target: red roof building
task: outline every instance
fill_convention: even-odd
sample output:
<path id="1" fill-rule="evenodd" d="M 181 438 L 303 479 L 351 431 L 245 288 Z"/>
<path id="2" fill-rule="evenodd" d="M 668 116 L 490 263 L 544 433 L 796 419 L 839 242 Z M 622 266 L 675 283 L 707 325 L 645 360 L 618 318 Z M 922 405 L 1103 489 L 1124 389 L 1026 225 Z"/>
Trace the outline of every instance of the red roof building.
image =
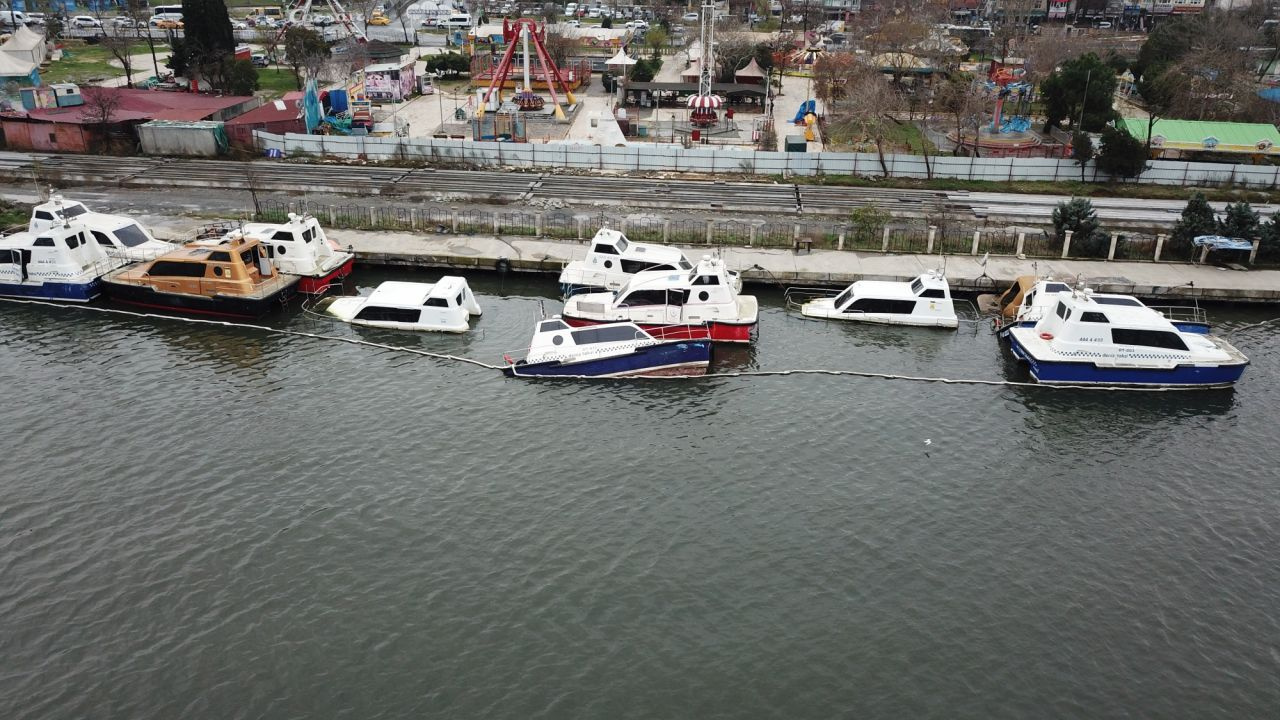
<path id="1" fill-rule="evenodd" d="M 293 91 L 286 94 L 281 100 L 271 101 L 230 120 L 225 123 L 225 131 L 232 146 L 248 150 L 254 150 L 253 130 L 261 130 L 275 134 L 292 133 L 304 133 L 306 129 L 301 107 L 304 93 L 300 91 Z"/>

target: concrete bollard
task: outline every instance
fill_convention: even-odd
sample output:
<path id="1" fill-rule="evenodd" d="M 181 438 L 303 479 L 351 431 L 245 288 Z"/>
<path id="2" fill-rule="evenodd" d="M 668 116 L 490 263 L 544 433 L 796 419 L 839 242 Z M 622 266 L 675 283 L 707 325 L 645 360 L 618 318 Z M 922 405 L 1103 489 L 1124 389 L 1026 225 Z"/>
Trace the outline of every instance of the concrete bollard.
<path id="1" fill-rule="evenodd" d="M 748 247 L 753 246 L 756 238 L 758 226 L 753 223 L 750 228 L 749 232 Z"/>
<path id="2" fill-rule="evenodd" d="M 577 220 L 577 240 L 584 240 L 584 220 L 580 216 Z"/>
<path id="3" fill-rule="evenodd" d="M 669 239 L 670 219 L 664 219 L 663 224 L 663 228 L 662 241 L 665 245 L 669 243 Z"/>
<path id="4" fill-rule="evenodd" d="M 1021 231 L 1018 235 L 1015 254 L 1019 258 L 1023 257 L 1024 253 L 1026 233 Z"/>
<path id="5" fill-rule="evenodd" d="M 536 217 L 535 236 L 540 238 L 543 237 L 545 217 L 545 213 L 538 213 Z"/>
<path id="6" fill-rule="evenodd" d="M 452 233 L 456 235 L 458 232 L 458 228 L 457 207 L 450 207 L 450 213 L 451 229 Z"/>
<path id="7" fill-rule="evenodd" d="M 1117 247 L 1118 236 L 1117 233 L 1113 232 L 1110 235 L 1110 241 L 1108 255 L 1107 257 L 1108 261 L 1114 261 Z"/>
<path id="8" fill-rule="evenodd" d="M 625 236 L 627 228 L 627 218 L 624 216 L 620 221 L 620 225 L 619 232 Z"/>
<path id="9" fill-rule="evenodd" d="M 328 205 L 328 222 L 331 227 L 336 227 L 336 213 L 335 209 L 333 205 Z"/>
<path id="10" fill-rule="evenodd" d="M 889 249 L 890 235 L 891 231 L 889 227 L 886 226 L 883 230 L 882 237 L 882 252 L 887 253 Z"/>
<path id="11" fill-rule="evenodd" d="M 705 239 L 707 246 L 712 244 L 714 229 L 714 220 L 707 220 L 706 223 Z"/>
<path id="12" fill-rule="evenodd" d="M 938 228 L 935 226 L 929 226 L 927 240 L 926 254 L 932 254 L 934 249 L 936 235 Z"/>
<path id="13" fill-rule="evenodd" d="M 1157 237 L 1153 261 L 1158 262 L 1160 261 L 1164 243 L 1166 238 L 1166 234 L 1158 234 Z"/>
<path id="14" fill-rule="evenodd" d="M 1061 253 L 1061 259 L 1066 259 L 1069 255 L 1072 236 L 1074 231 L 1070 230 L 1066 230 Z"/>
<path id="15" fill-rule="evenodd" d="M 1254 263 L 1259 250 L 1260 240 L 1256 239 L 1252 241 L 1252 246 L 1249 257 L 1248 262 L 1251 266 Z"/>
<path id="16" fill-rule="evenodd" d="M 979 248 L 980 242 L 981 230 L 974 230 L 973 237 L 971 249 L 971 256 L 977 256 Z"/>
<path id="17" fill-rule="evenodd" d="M 500 234 L 500 218 L 499 213 L 492 213 L 492 222 L 493 234 L 496 236 Z"/>
<path id="18" fill-rule="evenodd" d="M 1207 245 L 1202 248 L 1199 260 L 1199 264 L 1203 264 L 1206 260 L 1210 247 Z"/>
<path id="19" fill-rule="evenodd" d="M 846 233 L 843 229 L 839 232 L 837 246 L 837 250 L 841 251 L 843 250 L 846 236 Z"/>

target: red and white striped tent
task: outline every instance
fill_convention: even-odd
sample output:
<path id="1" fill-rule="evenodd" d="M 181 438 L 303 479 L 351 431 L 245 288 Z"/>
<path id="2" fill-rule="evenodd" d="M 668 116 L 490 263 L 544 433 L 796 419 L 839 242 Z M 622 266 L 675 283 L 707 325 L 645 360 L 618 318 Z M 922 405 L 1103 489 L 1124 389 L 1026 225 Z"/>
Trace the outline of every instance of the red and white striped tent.
<path id="1" fill-rule="evenodd" d="M 719 109 L 722 105 L 722 100 L 719 96 L 711 95 L 694 95 L 689 98 L 687 102 L 687 107 L 693 109 Z"/>

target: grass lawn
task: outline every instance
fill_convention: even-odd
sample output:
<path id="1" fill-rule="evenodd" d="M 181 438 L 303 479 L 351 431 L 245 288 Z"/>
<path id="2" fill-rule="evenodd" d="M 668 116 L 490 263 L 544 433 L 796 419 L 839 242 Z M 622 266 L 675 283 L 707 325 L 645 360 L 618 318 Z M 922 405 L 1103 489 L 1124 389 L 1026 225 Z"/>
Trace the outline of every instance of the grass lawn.
<path id="1" fill-rule="evenodd" d="M 888 131 L 886 135 L 886 152 L 894 152 L 888 148 L 891 144 L 897 149 L 903 149 L 913 154 L 924 154 L 926 147 L 929 154 L 937 154 L 937 149 L 932 142 L 925 138 L 917 126 L 907 123 L 892 123 L 888 124 Z"/>
<path id="2" fill-rule="evenodd" d="M 8 228 L 21 225 L 26 225 L 30 216 L 30 210 L 26 207 L 0 200 L 0 229 Z"/>
<path id="3" fill-rule="evenodd" d="M 286 67 L 258 68 L 259 91 L 266 97 L 271 98 L 279 98 L 288 92 L 297 90 L 297 84 L 291 70 Z"/>
<path id="4" fill-rule="evenodd" d="M 109 63 L 116 59 L 108 49 L 100 45 L 89 45 L 71 40 L 65 41 L 63 58 L 41 71 L 41 79 L 44 84 L 64 82 L 73 82 L 79 84 L 90 84 L 94 82 L 124 76 L 124 70 Z M 149 55 L 149 49 L 145 41 L 138 41 L 130 46 L 130 55 Z M 157 44 L 156 49 L 157 53 L 168 51 L 168 46 Z M 137 65 L 133 69 L 136 75 L 144 66 Z M 144 67 L 151 68 L 149 59 Z"/>

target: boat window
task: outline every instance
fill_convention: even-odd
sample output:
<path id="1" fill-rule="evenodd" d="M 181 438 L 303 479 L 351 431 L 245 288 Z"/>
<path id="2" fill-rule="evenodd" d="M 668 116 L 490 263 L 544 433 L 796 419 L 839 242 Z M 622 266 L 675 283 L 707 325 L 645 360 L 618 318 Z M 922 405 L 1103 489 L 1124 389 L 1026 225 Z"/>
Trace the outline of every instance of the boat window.
<path id="1" fill-rule="evenodd" d="M 150 238 L 146 234 L 137 224 L 129 224 L 115 231 L 116 238 L 127 247 L 135 247 L 148 242 Z"/>
<path id="2" fill-rule="evenodd" d="M 539 332 L 550 332 L 563 329 L 567 327 L 561 320 L 551 320 L 549 321 L 544 321 L 539 324 Z"/>
<path id="3" fill-rule="evenodd" d="M 1046 293 L 1066 292 L 1070 291 L 1070 287 L 1063 283 L 1047 283 L 1044 289 Z"/>
<path id="4" fill-rule="evenodd" d="M 654 271 L 673 270 L 672 266 L 663 264 L 655 264 L 649 261 L 620 259 L 622 271 L 629 274 L 646 271 Z"/>
<path id="5" fill-rule="evenodd" d="M 833 302 L 833 307 L 840 308 L 846 303 L 852 295 L 853 289 L 850 287 L 837 296 Z"/>
<path id="6" fill-rule="evenodd" d="M 214 251 L 209 254 L 208 260 L 212 262 L 231 262 L 231 257 L 229 253 L 224 251 Z"/>
<path id="7" fill-rule="evenodd" d="M 55 246 L 53 238 L 49 237 L 40 237 L 35 240 L 32 247 L 53 247 Z"/>
<path id="8" fill-rule="evenodd" d="M 70 235 L 63 238 L 68 248 L 73 250 L 79 247 L 81 243 L 81 238 L 77 235 Z"/>
<path id="9" fill-rule="evenodd" d="M 694 279 L 693 285 L 720 285 L 719 277 L 714 275 L 701 275 Z"/>
<path id="10" fill-rule="evenodd" d="M 693 269 L 691 265 L 688 261 L 682 260 L 678 263 L 679 270 L 688 270 Z"/>
<path id="11" fill-rule="evenodd" d="M 358 312 L 354 319 L 367 321 L 384 322 L 415 323 L 419 320 L 421 311 L 415 308 L 409 309 L 374 306 L 366 306 Z"/>
<path id="12" fill-rule="evenodd" d="M 598 244 L 594 246 L 593 251 L 600 254 L 615 255 L 619 254 L 617 250 L 613 246 L 602 244 Z"/>
<path id="13" fill-rule="evenodd" d="M 920 294 L 923 288 L 923 284 L 921 280 L 917 278 L 912 282 L 910 287 L 912 294 L 916 295 Z"/>
<path id="14" fill-rule="evenodd" d="M 688 290 L 674 290 L 668 290 L 666 298 L 667 304 L 675 306 L 683 306 L 686 302 L 688 298 L 689 292 Z"/>
<path id="15" fill-rule="evenodd" d="M 1023 306 L 1028 307 L 1034 306 L 1034 302 L 1036 294 L 1034 290 L 1024 298 Z"/>
<path id="16" fill-rule="evenodd" d="M 113 247 L 113 244 L 110 238 L 104 233 L 97 231 L 91 231 L 92 235 L 98 244 L 107 247 Z"/>
<path id="17" fill-rule="evenodd" d="M 50 220 L 50 221 L 54 219 L 52 214 L 48 212 L 44 211 L 36 211 L 35 214 L 36 219 L 43 220 Z"/>
<path id="18" fill-rule="evenodd" d="M 460 292 L 457 296 L 455 300 L 455 304 L 460 307 L 463 303 L 463 293 Z"/>
<path id="19" fill-rule="evenodd" d="M 59 215 L 64 218 L 73 218 L 84 214 L 88 211 L 83 205 L 76 203 L 60 209 Z"/>
<path id="20" fill-rule="evenodd" d="M 912 314 L 916 304 L 914 300 L 893 300 L 873 298 L 861 298 L 852 303 L 844 312 L 884 314 Z"/>
<path id="21" fill-rule="evenodd" d="M 944 291 L 940 289 L 934 288 L 925 290 L 920 296 L 923 298 L 928 298 L 945 299 L 946 296 Z"/>
<path id="22" fill-rule="evenodd" d="M 1107 323 L 1109 322 L 1105 314 L 1097 312 L 1083 312 L 1080 318 L 1080 322 Z"/>
<path id="23" fill-rule="evenodd" d="M 247 249 L 240 253 L 240 257 L 242 261 L 246 266 L 250 266 L 255 263 L 256 257 L 255 248 L 253 247 Z"/>
<path id="24" fill-rule="evenodd" d="M 666 290 L 637 290 L 630 293 L 624 298 L 618 302 L 618 307 L 632 307 L 658 305 L 667 305 Z"/>
<path id="25" fill-rule="evenodd" d="M 617 249 L 620 253 L 626 251 L 629 246 L 628 241 L 624 238 L 620 238 L 616 241 L 615 245 Z"/>
<path id="26" fill-rule="evenodd" d="M 1064 303 L 1060 302 L 1056 306 L 1055 312 L 1060 318 L 1067 319 L 1067 309 Z"/>
<path id="27" fill-rule="evenodd" d="M 302 234 L 302 239 L 304 243 L 310 243 L 313 238 L 313 233 L 312 229 L 308 228 Z"/>
<path id="28" fill-rule="evenodd" d="M 444 298 L 439 298 L 431 297 L 426 300 L 423 306 L 430 307 L 440 307 L 445 308 L 449 307 L 447 300 Z"/>
<path id="29" fill-rule="evenodd" d="M 615 326 L 611 327 L 588 328 L 572 331 L 572 335 L 576 345 L 585 345 L 609 342 L 622 342 L 634 340 L 641 335 L 636 328 L 631 326 Z"/>
<path id="30" fill-rule="evenodd" d="M 1096 296 L 1092 298 L 1096 303 L 1106 305 L 1143 307 L 1142 303 L 1134 298 L 1122 297 L 1116 297 Z"/>
<path id="31" fill-rule="evenodd" d="M 0 250 L 0 264 L 21 264 L 21 251 L 17 250 Z"/>
<path id="32" fill-rule="evenodd" d="M 1153 330 L 1144 330 L 1114 328 L 1111 330 L 1113 343 L 1120 345 L 1155 347 L 1184 351 L 1188 350 L 1186 344 L 1176 332 Z"/>
<path id="33" fill-rule="evenodd" d="M 271 240 L 282 241 L 292 241 L 295 239 L 293 233 L 290 231 L 278 231 L 272 236 Z"/>
<path id="34" fill-rule="evenodd" d="M 157 260 L 147 271 L 147 276 L 179 277 L 203 277 L 205 273 L 205 264 L 201 262 L 182 262 Z"/>

